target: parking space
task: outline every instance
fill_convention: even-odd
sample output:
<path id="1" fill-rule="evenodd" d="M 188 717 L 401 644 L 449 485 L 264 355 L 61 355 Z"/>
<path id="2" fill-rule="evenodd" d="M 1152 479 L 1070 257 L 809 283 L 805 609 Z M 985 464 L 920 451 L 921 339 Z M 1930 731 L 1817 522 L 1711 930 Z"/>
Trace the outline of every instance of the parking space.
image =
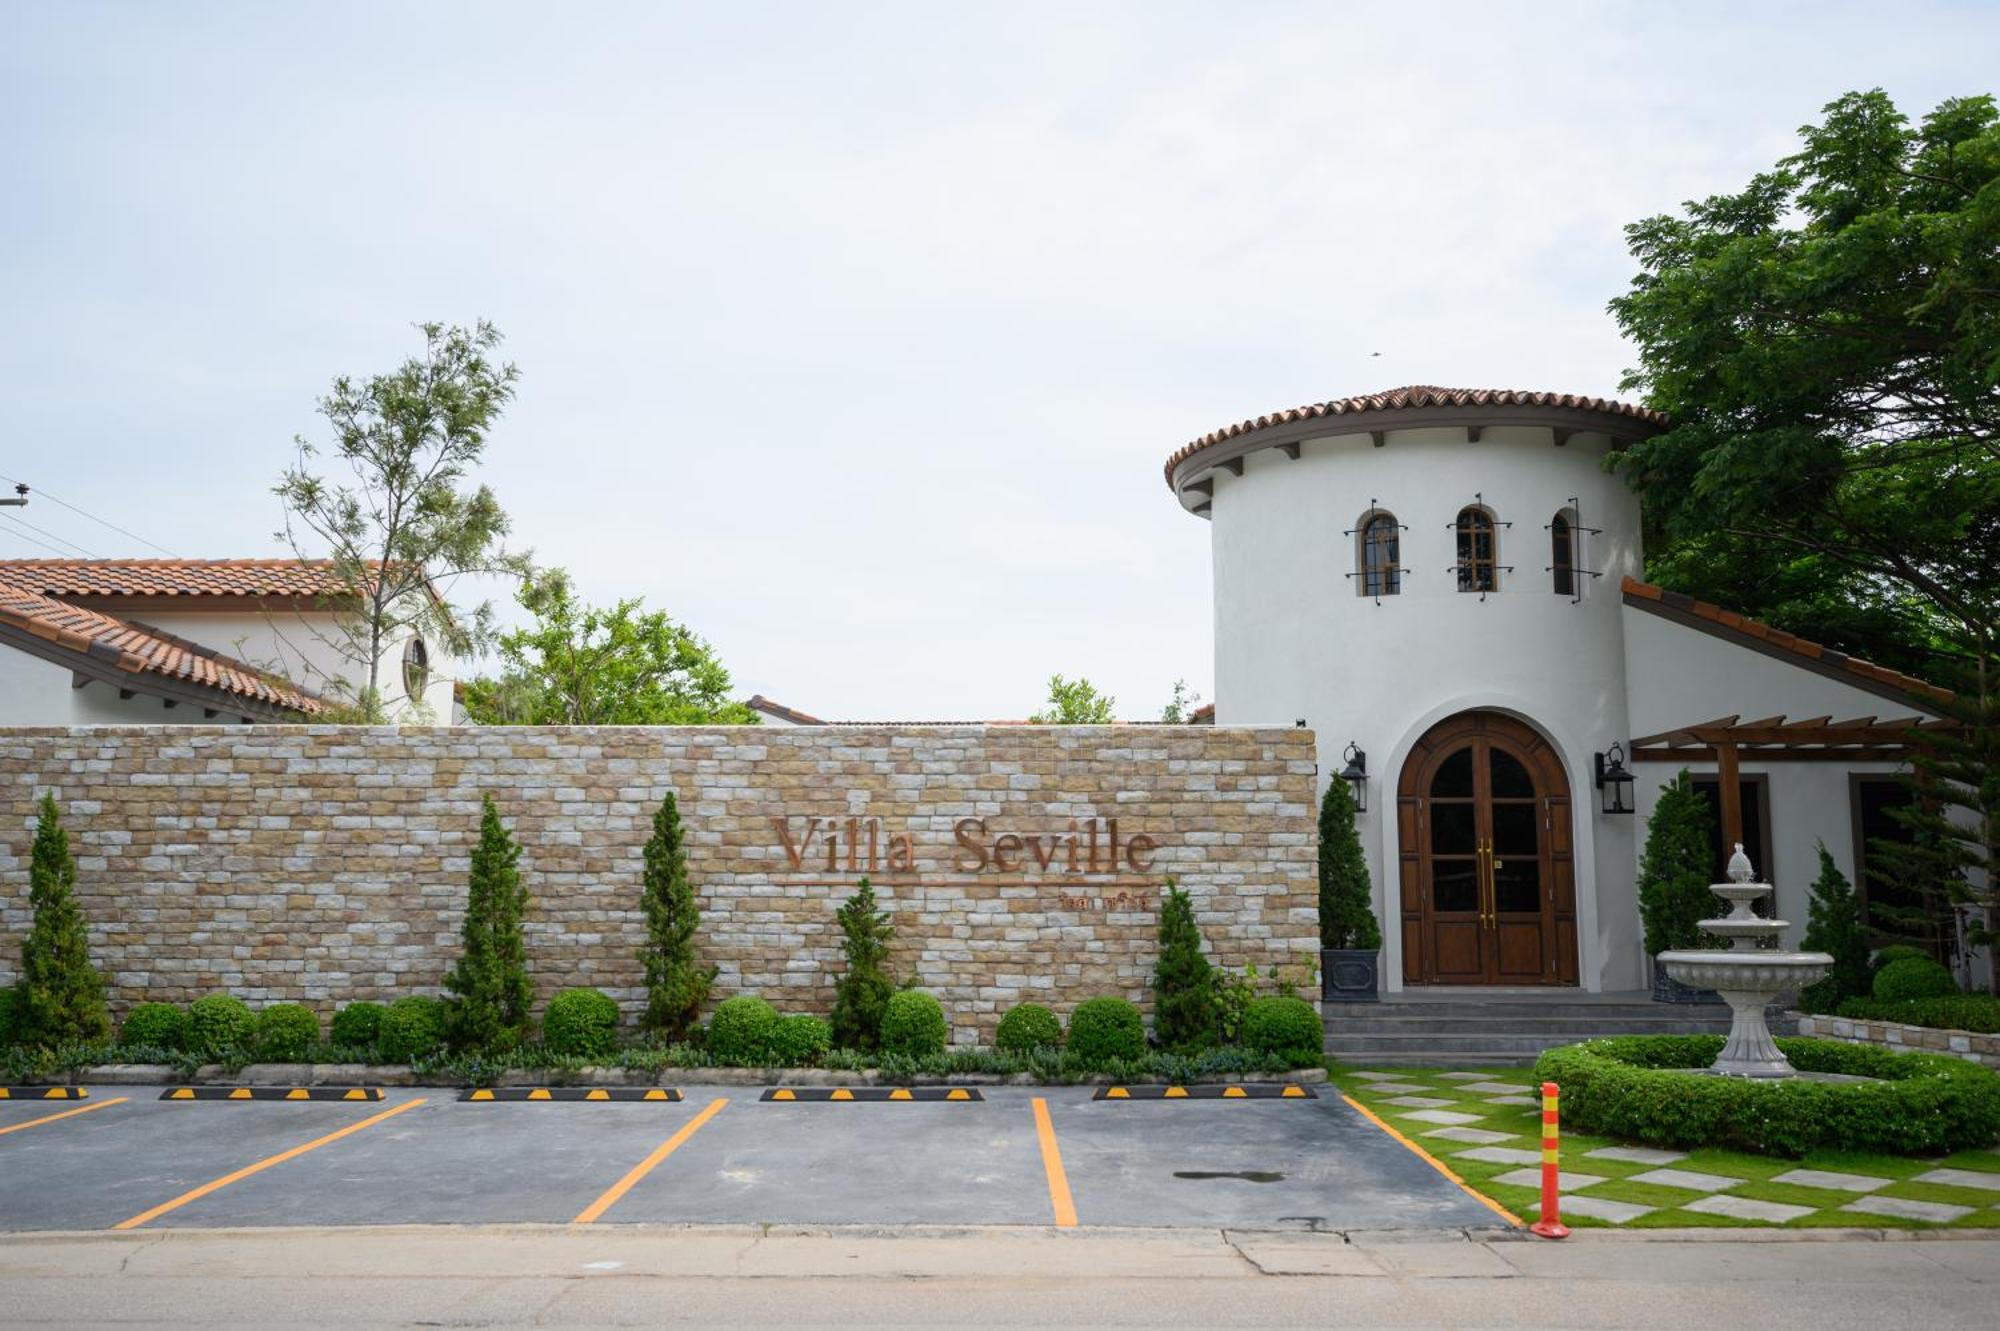
<path id="1" fill-rule="evenodd" d="M 687 1086 L 682 1101 L 461 1101 L 453 1090 L 393 1090 L 382 1102 L 160 1101 L 158 1089 L 93 1088 L 93 1111 L 0 1137 L 0 1230 L 505 1222 L 1215 1226 L 1249 1229 L 1491 1227 L 1494 1215 L 1333 1095 L 1312 1099 L 1093 1099 L 1090 1088 L 983 1088 L 982 1100 L 761 1100 L 757 1091 Z M 0 1130 L 74 1105 L 0 1104 Z"/>

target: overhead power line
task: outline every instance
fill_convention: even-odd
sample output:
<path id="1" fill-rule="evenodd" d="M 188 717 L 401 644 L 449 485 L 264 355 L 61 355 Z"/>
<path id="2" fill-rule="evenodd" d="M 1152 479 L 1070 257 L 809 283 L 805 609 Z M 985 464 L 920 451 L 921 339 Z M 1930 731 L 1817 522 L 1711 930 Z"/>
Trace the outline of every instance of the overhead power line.
<path id="1" fill-rule="evenodd" d="M 7 532 L 21 539 L 62 558 L 70 557 L 66 552 L 44 541 L 23 532 L 15 531 L 8 527 L 0 526 L 0 532 Z"/>
<path id="2" fill-rule="evenodd" d="M 42 488 L 36 487 L 31 491 L 35 498 L 50 501 L 141 544 L 170 557 L 179 558 L 177 553 L 104 519 L 65 501 Z M 21 484 L 16 478 L 0 475 L 0 481 L 9 484 Z"/>
<path id="3" fill-rule="evenodd" d="M 38 526 L 10 512 L 1 515 L 9 521 L 38 534 L 46 539 L 66 546 L 87 558 L 99 557 L 88 549 L 55 533 Z"/>

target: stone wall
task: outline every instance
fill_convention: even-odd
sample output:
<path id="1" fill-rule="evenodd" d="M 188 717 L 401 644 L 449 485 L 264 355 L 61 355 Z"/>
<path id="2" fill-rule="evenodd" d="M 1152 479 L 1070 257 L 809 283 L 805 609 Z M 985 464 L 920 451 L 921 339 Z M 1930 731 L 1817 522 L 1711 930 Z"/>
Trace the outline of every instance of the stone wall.
<path id="1" fill-rule="evenodd" d="M 467 866 L 483 793 L 492 793 L 523 847 L 521 866 L 533 899 L 526 931 L 539 1000 L 570 984 L 604 987 L 630 1012 L 641 1007 L 640 849 L 664 793 L 678 798 L 703 915 L 700 950 L 720 971 L 715 996 L 757 992 L 787 1010 L 827 1013 L 839 953 L 833 910 L 868 870 L 895 928 L 894 970 L 943 999 L 958 1042 L 989 1041 L 999 1013 L 1020 1000 L 1047 1001 L 1061 1013 L 1097 993 L 1147 1000 L 1161 881 L 1171 873 L 1194 895 L 1212 959 L 1227 966 L 1289 967 L 1300 981 L 1317 958 L 1313 732 L 1202 727 L 382 728 L 259 727 L 0 729 L 0 983 L 11 982 L 28 922 L 27 869 L 37 795 L 56 793 L 79 865 L 78 891 L 117 1012 L 144 998 L 180 1002 L 224 990 L 252 1001 L 303 1000 L 318 1007 L 436 990 L 456 953 Z"/>
<path id="2" fill-rule="evenodd" d="M 1823 1015 L 1801 1014 L 1798 1020 L 1799 1035 L 1877 1046 L 1897 1052 L 1929 1052 L 1953 1055 L 2000 1070 L 2000 1035 L 1924 1027 L 1894 1022 Z"/>

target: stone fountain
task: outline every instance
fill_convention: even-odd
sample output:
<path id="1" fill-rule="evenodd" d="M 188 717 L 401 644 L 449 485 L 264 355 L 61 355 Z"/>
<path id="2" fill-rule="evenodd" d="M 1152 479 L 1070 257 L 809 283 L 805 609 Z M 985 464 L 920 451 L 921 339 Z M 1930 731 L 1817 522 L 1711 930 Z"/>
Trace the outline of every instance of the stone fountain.
<path id="1" fill-rule="evenodd" d="M 1713 892 L 1731 905 L 1729 916 L 1699 922 L 1702 932 L 1731 942 L 1730 951 L 1667 951 L 1658 956 L 1670 976 L 1684 984 L 1717 991 L 1732 1009 L 1732 1025 L 1726 1044 L 1709 1070 L 1712 1074 L 1772 1079 L 1798 1075 L 1773 1040 L 1766 1019 L 1766 1006 L 1782 991 L 1823 978 L 1834 960 L 1829 954 L 1770 950 L 1758 947 L 1759 939 L 1776 938 L 1788 925 L 1786 921 L 1760 918 L 1753 913 L 1751 903 L 1772 893 L 1772 885 L 1753 882 L 1754 871 L 1739 842 L 1726 869 L 1731 882 L 1710 885 Z"/>

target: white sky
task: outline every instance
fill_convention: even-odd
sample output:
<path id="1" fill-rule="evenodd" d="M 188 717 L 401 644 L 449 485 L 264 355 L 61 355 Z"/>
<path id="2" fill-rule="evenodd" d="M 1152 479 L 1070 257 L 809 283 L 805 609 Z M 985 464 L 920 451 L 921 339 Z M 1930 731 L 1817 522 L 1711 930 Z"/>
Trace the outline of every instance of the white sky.
<path id="1" fill-rule="evenodd" d="M 1630 278 L 1623 224 L 1742 182 L 1792 148 L 1794 130 L 1842 91 L 1881 85 L 1915 116 L 1945 96 L 1994 91 L 2000 5 L 1324 4 L 101 5 L 0 0 L 0 474 L 24 479 L 184 556 L 279 555 L 274 482 L 296 432 L 325 438 L 312 404 L 336 373 L 376 373 L 417 349 L 414 321 L 493 319 L 524 377 L 483 472 L 542 561 L 570 567 L 591 599 L 643 596 L 713 641 L 741 687 L 830 718 L 1019 718 L 1037 706 L 1049 673 L 1088 674 L 1133 718 L 1156 717 L 1177 675 L 1211 692 L 1208 526 L 1178 510 L 1160 476 L 1165 455 L 1210 428 L 1285 406 L 1413 382 L 1612 393 L 1631 357 L 1603 306 Z M 50 503 L 10 512 L 102 556 L 153 553 Z M 44 555 L 11 520 L 0 518 L 0 556 Z"/>

